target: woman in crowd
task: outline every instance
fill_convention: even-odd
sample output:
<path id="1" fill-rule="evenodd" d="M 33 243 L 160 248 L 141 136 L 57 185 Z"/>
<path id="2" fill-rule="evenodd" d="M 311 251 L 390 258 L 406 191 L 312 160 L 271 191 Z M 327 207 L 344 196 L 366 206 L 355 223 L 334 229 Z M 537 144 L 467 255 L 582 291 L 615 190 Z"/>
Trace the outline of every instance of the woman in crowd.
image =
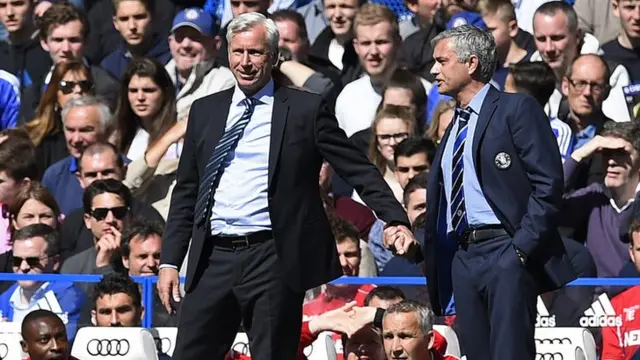
<path id="1" fill-rule="evenodd" d="M 154 143 L 176 123 L 176 107 L 175 88 L 169 76 L 162 65 L 152 58 L 137 58 L 130 63 L 126 71 L 121 87 L 116 114 L 116 147 L 132 161 L 143 156 L 149 145 Z M 178 143 L 165 153 L 165 157 L 178 158 Z"/>
<path id="2" fill-rule="evenodd" d="M 454 116 L 455 100 L 446 100 L 440 102 L 437 106 L 433 113 L 431 123 L 429 128 L 426 133 L 426 137 L 433 141 L 435 144 L 439 144 L 444 135 L 446 129 L 450 123 Z"/>
<path id="3" fill-rule="evenodd" d="M 377 113 L 371 128 L 371 135 L 369 143 L 369 158 L 374 165 L 378 168 L 393 191 L 398 201 L 402 203 L 403 191 L 394 174 L 394 154 L 395 146 L 403 140 L 410 136 L 416 134 L 416 119 L 411 108 L 402 106 L 390 105 L 386 105 Z"/>
<path id="4" fill-rule="evenodd" d="M 88 94 L 93 94 L 94 86 L 90 71 L 83 62 L 73 60 L 56 65 L 52 73 L 50 82 L 40 102 L 34 119 L 24 125 L 29 135 L 36 148 L 36 157 L 39 174 L 43 174 L 50 165 L 68 156 L 61 115 L 62 108 L 70 99 L 79 97 Z"/>

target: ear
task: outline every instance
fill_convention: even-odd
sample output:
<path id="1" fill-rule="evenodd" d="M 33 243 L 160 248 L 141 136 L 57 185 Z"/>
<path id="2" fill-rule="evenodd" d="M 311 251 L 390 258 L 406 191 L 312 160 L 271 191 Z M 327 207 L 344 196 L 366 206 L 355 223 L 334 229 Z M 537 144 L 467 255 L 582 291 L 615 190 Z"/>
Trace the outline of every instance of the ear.
<path id="1" fill-rule="evenodd" d="M 564 96 L 568 96 L 569 94 L 569 86 L 570 86 L 568 78 L 565 76 L 563 76 L 561 86 L 561 91 Z"/>
<path id="2" fill-rule="evenodd" d="M 469 58 L 468 64 L 469 63 L 468 67 L 468 71 L 469 75 L 473 77 L 473 76 L 479 68 L 479 59 L 477 56 L 473 55 Z"/>
<path id="3" fill-rule="evenodd" d="M 60 255 L 56 255 L 51 258 L 53 262 L 53 264 L 52 268 L 54 272 L 57 272 L 60 268 L 61 263 L 60 259 Z"/>
<path id="4" fill-rule="evenodd" d="M 82 176 L 81 176 L 80 172 L 76 172 L 75 175 L 82 189 L 84 190 L 85 188 L 84 184 L 82 180 Z"/>
<path id="5" fill-rule="evenodd" d="M 12 225 L 15 230 L 16 228 L 17 222 L 15 216 L 13 215 L 11 215 L 11 225 Z"/>
<path id="6" fill-rule="evenodd" d="M 635 257 L 633 251 L 633 244 L 631 244 L 628 249 L 629 255 L 630 258 L 632 262 L 635 262 Z M 633 239 L 630 239 L 630 241 L 633 241 Z"/>
<path id="7" fill-rule="evenodd" d="M 28 350 L 28 345 L 24 340 L 20 340 L 20 342 L 21 348 L 23 353 L 27 353 L 27 355 L 29 351 Z"/>
<path id="8" fill-rule="evenodd" d="M 519 29 L 518 25 L 516 20 L 511 20 L 508 24 L 509 34 L 510 38 L 514 39 L 517 36 Z"/>
<path id="9" fill-rule="evenodd" d="M 219 51 L 221 47 L 222 41 L 221 42 L 221 37 L 218 35 L 216 35 L 213 40 L 213 46 L 216 51 Z"/>
<path id="10" fill-rule="evenodd" d="M 357 39 L 357 38 L 354 37 L 352 41 L 354 48 L 354 49 L 359 56 L 360 54 L 359 43 Z M 354 33 L 355 35 L 355 30 Z"/>
<path id="11" fill-rule="evenodd" d="M 122 256 L 121 259 L 124 267 L 128 270 L 130 269 L 129 264 L 129 257 Z"/>
<path id="12" fill-rule="evenodd" d="M 91 216 L 88 214 L 84 214 L 84 222 L 87 229 L 91 230 Z"/>
<path id="13" fill-rule="evenodd" d="M 425 335 L 426 339 L 427 346 L 429 350 L 433 348 L 435 341 L 435 337 L 433 331 L 434 330 L 431 330 Z"/>
<path id="14" fill-rule="evenodd" d="M 40 43 L 43 50 L 47 52 L 50 52 L 50 48 L 47 43 L 46 40 L 45 40 L 41 38 Z"/>
<path id="15" fill-rule="evenodd" d="M 145 309 L 143 305 L 141 308 L 140 315 L 140 321 L 143 322 L 145 313 Z"/>
<path id="16" fill-rule="evenodd" d="M 406 6 L 412 13 L 417 14 L 419 9 L 417 2 L 411 1 L 406 1 L 405 4 Z"/>
<path id="17" fill-rule="evenodd" d="M 20 182 L 20 186 L 26 186 L 30 185 L 32 181 L 29 177 L 27 177 L 23 178 Z"/>
<path id="18" fill-rule="evenodd" d="M 612 11 L 614 15 L 615 16 L 619 18 L 620 17 L 619 6 L 618 0 L 612 0 L 611 3 Z"/>
<path id="19" fill-rule="evenodd" d="M 114 27 L 118 32 L 120 31 L 116 16 L 113 16 L 112 18 L 112 22 Z"/>
<path id="20" fill-rule="evenodd" d="M 91 324 L 92 322 L 93 326 L 97 326 L 96 314 L 97 316 L 96 310 L 91 310 Z"/>

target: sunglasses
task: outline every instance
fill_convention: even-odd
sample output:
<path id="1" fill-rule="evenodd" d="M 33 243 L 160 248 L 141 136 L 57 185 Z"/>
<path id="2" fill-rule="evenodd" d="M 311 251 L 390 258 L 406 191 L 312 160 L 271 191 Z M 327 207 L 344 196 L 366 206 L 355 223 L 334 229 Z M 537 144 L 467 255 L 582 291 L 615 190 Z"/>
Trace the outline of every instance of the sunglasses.
<path id="1" fill-rule="evenodd" d="M 81 91 L 85 92 L 89 92 L 93 87 L 93 83 L 88 80 L 74 81 L 65 81 L 63 80 L 59 82 L 59 89 L 63 94 L 67 95 L 73 92 L 76 85 L 80 87 Z"/>
<path id="2" fill-rule="evenodd" d="M 95 218 L 97 221 L 101 221 L 105 219 L 110 211 L 116 219 L 121 220 L 128 214 L 129 208 L 125 206 L 119 206 L 121 207 L 107 208 L 96 208 L 91 211 L 91 216 Z"/>
<path id="3" fill-rule="evenodd" d="M 33 268 L 40 267 L 40 261 L 49 258 L 49 256 L 37 257 L 24 257 L 13 256 L 12 261 L 13 259 L 13 266 L 18 268 L 22 265 L 23 261 L 27 261 L 26 262 L 30 268 Z"/>

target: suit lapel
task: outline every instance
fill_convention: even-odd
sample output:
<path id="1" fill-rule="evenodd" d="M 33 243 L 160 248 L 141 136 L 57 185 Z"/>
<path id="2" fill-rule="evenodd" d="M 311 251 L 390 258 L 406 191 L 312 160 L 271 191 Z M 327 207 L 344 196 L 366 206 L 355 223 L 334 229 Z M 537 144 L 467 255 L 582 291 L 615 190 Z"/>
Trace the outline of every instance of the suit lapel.
<path id="1" fill-rule="evenodd" d="M 280 154 L 287 117 L 289 109 L 287 91 L 286 87 L 275 84 L 276 88 L 274 96 L 273 112 L 271 126 L 269 161 L 268 172 L 268 187 L 270 188 Z"/>
<path id="2" fill-rule="evenodd" d="M 438 222 L 439 205 L 441 201 L 442 190 L 442 172 L 441 165 L 445 147 L 451 132 L 455 119 L 453 119 L 448 126 L 438 147 L 436 153 L 434 160 L 429 172 L 428 179 L 427 190 L 428 198 L 435 199 L 435 201 L 427 201 L 428 210 L 427 215 L 429 219 L 428 224 L 433 225 L 433 229 L 436 229 Z"/>
<path id="3" fill-rule="evenodd" d="M 206 149 L 206 158 L 204 160 L 203 166 L 205 166 L 209 160 L 216 146 L 223 135 L 226 125 L 230 107 L 235 105 L 231 103 L 235 87 L 233 87 L 220 93 L 220 97 L 216 97 L 218 103 L 214 103 L 211 107 L 218 115 L 211 116 L 209 121 L 206 122 L 203 134 L 206 134 L 203 146 L 203 149 Z"/>
<path id="4" fill-rule="evenodd" d="M 497 102 L 499 98 L 499 91 L 492 86 L 490 86 L 485 98 L 479 114 L 474 134 L 472 150 L 474 155 L 474 162 L 477 168 L 479 154 L 478 150 L 481 139 L 482 139 L 494 112 L 497 106 Z"/>

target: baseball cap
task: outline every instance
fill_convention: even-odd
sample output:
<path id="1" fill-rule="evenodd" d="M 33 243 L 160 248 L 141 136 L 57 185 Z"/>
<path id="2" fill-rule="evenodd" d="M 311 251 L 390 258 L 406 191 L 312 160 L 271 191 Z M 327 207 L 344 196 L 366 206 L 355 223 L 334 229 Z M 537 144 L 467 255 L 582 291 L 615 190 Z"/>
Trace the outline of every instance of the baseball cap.
<path id="1" fill-rule="evenodd" d="M 200 8 L 188 8 L 179 12 L 174 18 L 171 30 L 172 34 L 177 28 L 184 26 L 188 26 L 195 29 L 205 36 L 214 36 L 217 32 L 217 28 L 213 16 L 207 12 Z"/>
<path id="2" fill-rule="evenodd" d="M 447 29 L 451 29 L 459 26 L 468 24 L 473 25 L 487 31 L 487 27 L 479 13 L 464 10 L 453 15 L 447 24 Z"/>

